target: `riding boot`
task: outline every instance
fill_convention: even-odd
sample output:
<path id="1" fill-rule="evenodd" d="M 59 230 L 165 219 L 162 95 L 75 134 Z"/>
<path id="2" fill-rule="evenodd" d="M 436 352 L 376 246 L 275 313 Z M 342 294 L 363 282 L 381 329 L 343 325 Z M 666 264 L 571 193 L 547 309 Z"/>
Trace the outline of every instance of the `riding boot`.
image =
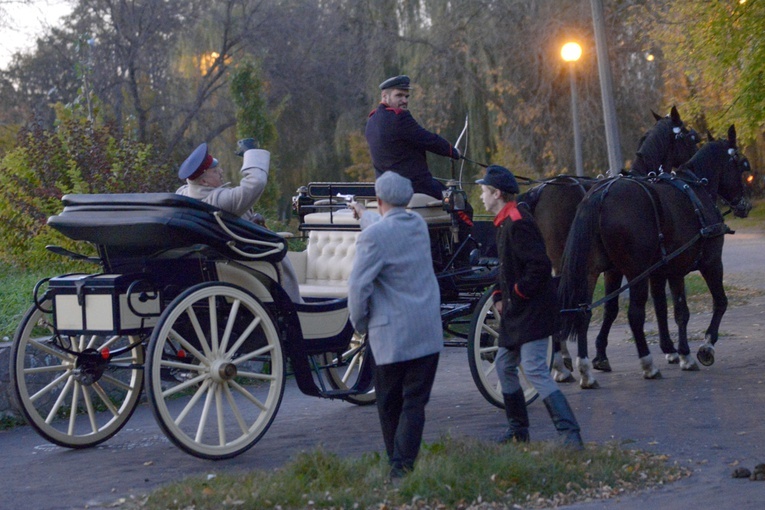
<path id="1" fill-rule="evenodd" d="M 529 420 L 526 405 L 524 391 L 520 389 L 511 394 L 503 394 L 506 415 L 508 420 L 508 428 L 503 435 L 498 438 L 496 442 L 503 443 L 513 442 L 522 443 L 529 442 Z"/>
<path id="2" fill-rule="evenodd" d="M 561 438 L 564 447 L 570 448 L 576 450 L 580 450 L 584 448 L 580 433 L 580 427 L 564 395 L 559 390 L 554 392 L 544 399 L 544 403 Z"/>

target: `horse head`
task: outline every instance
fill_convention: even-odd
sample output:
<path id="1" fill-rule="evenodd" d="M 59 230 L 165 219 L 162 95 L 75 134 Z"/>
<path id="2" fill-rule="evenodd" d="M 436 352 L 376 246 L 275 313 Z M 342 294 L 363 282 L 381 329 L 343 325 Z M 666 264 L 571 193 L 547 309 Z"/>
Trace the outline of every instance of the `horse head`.
<path id="1" fill-rule="evenodd" d="M 732 171 L 724 172 L 721 176 L 720 189 L 720 193 L 731 206 L 735 216 L 742 218 L 747 217 L 752 207 L 751 203 L 747 197 L 749 189 L 745 181 L 746 177 L 751 174 L 751 166 L 747 157 L 740 152 L 736 144 L 736 136 L 735 125 L 730 125 L 728 132 L 728 140 L 725 142 L 728 144 L 729 166 L 733 167 Z M 733 199 L 726 198 L 733 197 Z"/>
<path id="2" fill-rule="evenodd" d="M 751 172 L 750 164 L 747 158 L 738 151 L 735 126 L 731 125 L 729 129 L 727 138 L 708 142 L 685 164 L 681 166 L 681 170 L 690 170 L 700 179 L 707 184 L 707 189 L 714 200 L 719 197 L 729 204 L 736 217 L 746 218 L 752 206 L 746 195 L 747 188 L 744 182 L 744 176 Z"/>
<path id="3" fill-rule="evenodd" d="M 682 120 L 675 106 L 673 105 L 670 112 L 669 118 L 671 122 L 675 143 L 673 146 L 673 150 L 670 154 L 672 167 L 676 168 L 692 158 L 698 149 L 698 145 L 701 141 L 700 135 L 693 129 L 689 129 Z"/>
<path id="4" fill-rule="evenodd" d="M 690 160 L 697 150 L 697 145 L 701 139 L 695 130 L 687 128 L 680 116 L 677 108 L 673 106 L 668 116 L 662 117 L 652 111 L 653 115 L 657 122 L 640 140 L 632 172 L 639 175 L 647 175 L 652 172 L 669 171 Z"/>

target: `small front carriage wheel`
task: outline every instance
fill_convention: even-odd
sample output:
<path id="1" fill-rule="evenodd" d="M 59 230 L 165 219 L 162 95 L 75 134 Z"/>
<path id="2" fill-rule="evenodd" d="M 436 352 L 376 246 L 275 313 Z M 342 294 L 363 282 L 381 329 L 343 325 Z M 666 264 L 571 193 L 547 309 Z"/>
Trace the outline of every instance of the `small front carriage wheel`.
<path id="1" fill-rule="evenodd" d="M 355 332 L 348 347 L 338 358 L 335 354 L 327 353 L 320 355 L 320 361 L 327 369 L 329 383 L 334 389 L 345 390 L 352 388 L 362 373 L 361 369 L 367 356 L 368 343 L 365 336 Z M 360 406 L 376 404 L 376 393 L 373 385 L 368 392 L 348 395 L 342 398 L 347 401 Z"/>
<path id="2" fill-rule="evenodd" d="M 139 337 L 112 335 L 56 335 L 53 330 L 52 315 L 41 310 L 51 310 L 51 302 L 45 301 L 40 308 L 33 306 L 26 312 L 16 333 L 11 353 L 11 381 L 17 402 L 26 420 L 42 437 L 60 446 L 75 448 L 91 447 L 109 439 L 123 427 L 138 405 L 143 383 L 143 362 L 144 348 Z"/>
<path id="3" fill-rule="evenodd" d="M 471 324 L 468 339 L 468 361 L 473 379 L 482 395 L 492 404 L 504 409 L 504 402 L 498 376 L 497 376 L 495 360 L 498 349 L 499 327 L 499 316 L 492 300 L 492 294 L 495 287 L 491 286 L 485 291 L 475 308 L 475 312 Z M 527 380 L 521 367 L 519 367 L 519 375 L 520 383 L 524 393 L 527 405 L 533 402 L 538 396 L 538 392 Z M 550 340 L 547 356 L 548 367 L 552 367 L 553 348 Z"/>
<path id="4" fill-rule="evenodd" d="M 278 333 L 270 314 L 257 298 L 241 288 L 228 284 L 209 282 L 191 287 L 182 293 L 164 310 L 150 340 L 147 364 L 147 393 L 155 416 L 160 426 L 171 441 L 186 452 L 200 458 L 219 459 L 231 458 L 249 449 L 263 436 L 273 421 L 282 399 L 285 382 L 285 363 Z"/>

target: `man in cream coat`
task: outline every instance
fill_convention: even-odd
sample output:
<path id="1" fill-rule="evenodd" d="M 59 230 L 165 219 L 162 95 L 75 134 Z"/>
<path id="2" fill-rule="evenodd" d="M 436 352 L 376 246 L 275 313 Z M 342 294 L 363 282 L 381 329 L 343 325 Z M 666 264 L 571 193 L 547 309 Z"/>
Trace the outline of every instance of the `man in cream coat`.
<path id="1" fill-rule="evenodd" d="M 419 451 L 425 420 L 424 408 L 429 399 L 443 342 L 440 308 L 440 294 L 432 263 L 427 225 L 421 216 L 405 209 L 413 194 L 411 181 L 389 170 L 377 179 L 375 187 L 380 215 L 353 204 L 356 215 L 360 217 L 362 231 L 357 240 L 354 266 L 349 279 L 349 307 L 352 323 L 359 333 L 367 333 L 369 345 L 376 363 L 375 384 L 378 411 L 387 453 L 391 467 L 390 478 L 399 478 L 412 470 Z"/>
<path id="2" fill-rule="evenodd" d="M 185 179 L 187 183 L 179 188 L 175 193 L 197 199 L 247 220 L 264 226 L 263 217 L 251 210 L 262 194 L 266 186 L 270 167 L 270 152 L 258 148 L 255 139 L 250 138 L 238 141 L 238 155 L 243 156 L 243 164 L 241 170 L 242 178 L 238 186 L 231 186 L 223 181 L 223 173 L 216 159 L 210 156 L 206 142 L 199 145 L 179 168 L 179 178 Z M 286 256 L 277 266 L 282 278 L 281 285 L 294 303 L 302 303 L 296 272 Z"/>

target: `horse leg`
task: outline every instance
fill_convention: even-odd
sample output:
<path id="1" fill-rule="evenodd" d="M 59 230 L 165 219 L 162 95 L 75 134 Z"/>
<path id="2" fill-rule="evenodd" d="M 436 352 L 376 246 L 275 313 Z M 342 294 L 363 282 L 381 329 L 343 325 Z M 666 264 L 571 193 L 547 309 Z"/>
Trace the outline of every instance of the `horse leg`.
<path id="1" fill-rule="evenodd" d="M 560 354 L 561 354 L 564 365 L 569 371 L 573 370 L 572 356 L 569 350 L 567 342 L 561 341 L 559 345 L 560 349 Z"/>
<path id="2" fill-rule="evenodd" d="M 604 304 L 604 310 L 603 321 L 598 335 L 596 339 L 596 355 L 592 362 L 594 368 L 606 372 L 612 371 L 606 352 L 610 330 L 618 314 L 619 308 L 618 295 Z M 622 279 L 622 274 L 614 270 L 604 272 L 604 288 L 605 296 L 619 289 Z"/>
<path id="3" fill-rule="evenodd" d="M 553 349 L 552 372 L 552 376 L 556 382 L 567 383 L 574 382 L 575 380 L 571 371 L 572 366 L 570 366 L 571 361 L 570 354 L 568 359 L 569 367 L 565 362 L 566 360 L 563 354 L 564 349 L 568 353 L 567 347 L 564 339 L 562 339 L 560 333 L 553 334 Z"/>
<path id="4" fill-rule="evenodd" d="M 680 365 L 681 369 L 685 371 L 698 371 L 699 368 L 695 361 L 691 358 L 687 335 L 687 326 L 690 315 L 687 303 L 684 281 L 684 277 L 674 277 L 669 279 L 669 283 L 673 298 L 674 312 L 675 321 L 678 327 L 678 345 Z"/>
<path id="5" fill-rule="evenodd" d="M 668 321 L 667 301 L 666 296 L 665 287 L 667 279 L 663 277 L 655 276 L 649 279 L 650 283 L 651 295 L 656 315 L 660 341 L 660 347 L 668 363 L 675 364 L 679 362 L 679 357 L 673 343 L 669 332 Z M 677 304 L 675 301 L 675 317 L 677 322 Z M 675 299 L 675 295 L 673 291 L 673 299 Z"/>
<path id="6" fill-rule="evenodd" d="M 599 384 L 594 376 L 592 364 L 588 357 L 587 346 L 587 326 L 577 332 L 577 341 L 578 353 L 576 363 L 577 369 L 580 375 L 580 387 L 583 389 L 594 389 L 599 388 Z M 588 312 L 588 320 L 585 322 L 589 323 L 589 316 L 591 316 L 591 312 Z"/>
<path id="7" fill-rule="evenodd" d="M 577 343 L 577 356 L 576 365 L 580 375 L 580 387 L 583 389 L 594 389 L 599 388 L 599 384 L 594 376 L 592 364 L 588 357 L 587 333 L 591 319 L 592 313 L 589 309 L 583 320 L 579 321 L 576 333 Z M 588 277 L 588 286 L 589 298 L 588 302 L 592 303 L 592 296 L 598 276 L 598 274 L 590 274 Z"/>
<path id="8" fill-rule="evenodd" d="M 656 379 L 661 378 L 661 373 L 654 365 L 650 351 L 648 347 L 644 331 L 645 315 L 645 308 L 648 296 L 648 287 L 647 282 L 643 281 L 638 283 L 630 288 L 630 301 L 628 311 L 629 324 L 634 337 L 644 378 L 649 379 Z"/>
<path id="9" fill-rule="evenodd" d="M 705 333 L 705 342 L 699 349 L 697 353 L 697 358 L 700 363 L 705 366 L 711 366 L 714 362 L 714 346 L 718 340 L 719 326 L 722 318 L 727 308 L 728 301 L 723 284 L 723 273 L 722 262 L 720 258 L 719 262 L 710 267 L 704 268 L 701 273 L 712 295 L 713 301 L 713 314 L 710 324 Z"/>

